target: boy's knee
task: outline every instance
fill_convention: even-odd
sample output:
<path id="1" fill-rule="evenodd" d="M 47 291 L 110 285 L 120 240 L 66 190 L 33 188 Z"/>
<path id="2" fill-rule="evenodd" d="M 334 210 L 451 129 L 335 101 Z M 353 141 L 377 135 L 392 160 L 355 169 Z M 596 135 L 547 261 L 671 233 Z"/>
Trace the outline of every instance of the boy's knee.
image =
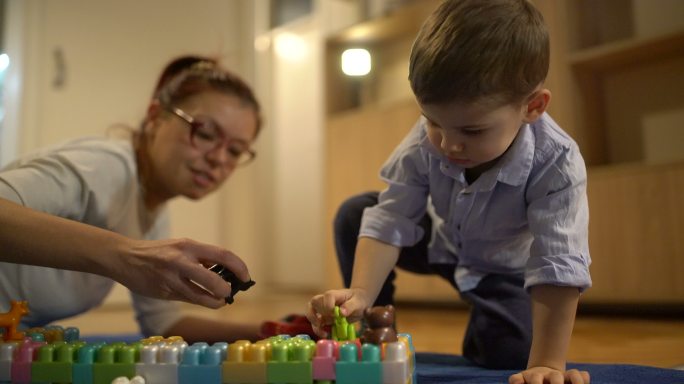
<path id="1" fill-rule="evenodd" d="M 365 208 L 373 206 L 377 204 L 378 192 L 369 192 L 353 196 L 343 202 L 340 206 L 336 214 L 334 221 L 335 231 L 338 232 L 350 226 L 357 228 L 360 227 L 361 219 Z"/>

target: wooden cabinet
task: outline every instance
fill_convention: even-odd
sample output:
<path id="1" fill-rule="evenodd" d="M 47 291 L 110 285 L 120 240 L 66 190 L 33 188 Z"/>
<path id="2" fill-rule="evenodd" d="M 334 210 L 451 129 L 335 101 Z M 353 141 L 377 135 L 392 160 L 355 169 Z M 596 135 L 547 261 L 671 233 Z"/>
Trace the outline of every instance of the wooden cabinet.
<path id="1" fill-rule="evenodd" d="M 684 2 L 677 0 L 535 0 L 549 27 L 552 47 L 551 67 L 546 83 L 553 95 L 549 112 L 579 144 L 589 168 L 590 240 L 594 286 L 583 297 L 583 302 L 619 304 L 642 303 L 684 304 L 684 139 Z M 347 197 L 366 190 L 383 188 L 378 176 L 379 167 L 420 115 L 407 81 L 409 50 L 421 23 L 441 1 L 422 0 L 411 3 L 387 16 L 356 25 L 329 39 L 326 46 L 327 164 L 328 170 L 327 215 L 330 223 L 337 207 Z M 412 300 L 457 301 L 457 294 L 439 278 L 401 275 L 397 299 Z M 362 46 L 373 54 L 373 73 L 362 79 L 344 77 L 339 68 L 339 55 L 344 48 Z M 332 246 L 329 250 L 328 276 L 340 283 Z"/>

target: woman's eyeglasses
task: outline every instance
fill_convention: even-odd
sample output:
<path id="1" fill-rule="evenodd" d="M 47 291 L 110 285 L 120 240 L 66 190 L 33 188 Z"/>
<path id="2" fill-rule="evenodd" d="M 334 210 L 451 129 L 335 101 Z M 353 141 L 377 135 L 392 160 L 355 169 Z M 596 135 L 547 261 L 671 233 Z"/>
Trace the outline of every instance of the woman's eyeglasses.
<path id="1" fill-rule="evenodd" d="M 256 152 L 250 148 L 249 144 L 242 139 L 226 138 L 218 126 L 210 120 L 206 121 L 198 120 L 191 116 L 181 109 L 176 107 L 165 107 L 165 110 L 185 121 L 191 127 L 190 136 L 192 145 L 199 150 L 206 153 L 213 151 L 225 145 L 230 163 L 239 166 L 243 166 L 251 162 L 256 157 Z"/>

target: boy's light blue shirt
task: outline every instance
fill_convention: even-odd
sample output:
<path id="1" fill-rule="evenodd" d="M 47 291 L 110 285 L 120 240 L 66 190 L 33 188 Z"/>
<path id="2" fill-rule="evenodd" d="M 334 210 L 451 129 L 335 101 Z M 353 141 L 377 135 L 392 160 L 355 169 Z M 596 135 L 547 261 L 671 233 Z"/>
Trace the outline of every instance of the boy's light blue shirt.
<path id="1" fill-rule="evenodd" d="M 491 273 L 504 274 L 525 273 L 525 289 L 541 284 L 579 287 L 582 291 L 592 285 L 589 270 L 590 258 L 588 246 L 588 206 L 586 192 L 586 168 L 577 144 L 545 113 L 537 122 L 523 126 L 511 146 L 496 165 L 469 185 L 465 178 L 464 169 L 450 162 L 436 150 L 427 138 L 425 118 L 421 117 L 409 134 L 395 150 L 381 170 L 381 177 L 389 186 L 380 195 L 379 204 L 364 211 L 360 235 L 400 247 L 412 246 L 422 238 L 424 230 L 417 224 L 429 209 L 433 219 L 433 233 L 428 256 L 430 263 L 458 264 L 454 278 L 461 292 L 473 289 L 484 276 Z"/>

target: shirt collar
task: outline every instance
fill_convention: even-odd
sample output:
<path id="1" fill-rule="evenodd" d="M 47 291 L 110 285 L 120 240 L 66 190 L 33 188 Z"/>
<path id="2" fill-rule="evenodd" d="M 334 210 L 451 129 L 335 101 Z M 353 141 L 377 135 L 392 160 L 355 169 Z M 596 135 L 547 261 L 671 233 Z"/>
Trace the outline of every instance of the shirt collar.
<path id="1" fill-rule="evenodd" d="M 531 171 L 534 155 L 535 141 L 533 131 L 529 124 L 525 124 L 520 129 L 514 141 L 498 163 L 499 170 L 497 180 L 512 186 L 519 186 L 526 182 Z"/>
<path id="2" fill-rule="evenodd" d="M 482 174 L 476 183 L 479 184 L 477 190 L 484 191 L 493 189 L 497 181 L 514 186 L 518 186 L 525 183 L 531 171 L 534 153 L 535 141 L 533 132 L 529 124 L 524 124 L 520 129 L 516 137 L 511 145 L 502 157 L 493 168 Z M 420 143 L 421 147 L 425 149 L 429 154 L 439 159 L 444 163 L 448 163 L 448 161 L 430 142 L 426 133 Z M 424 132 L 426 132 L 426 128 L 423 121 Z"/>

